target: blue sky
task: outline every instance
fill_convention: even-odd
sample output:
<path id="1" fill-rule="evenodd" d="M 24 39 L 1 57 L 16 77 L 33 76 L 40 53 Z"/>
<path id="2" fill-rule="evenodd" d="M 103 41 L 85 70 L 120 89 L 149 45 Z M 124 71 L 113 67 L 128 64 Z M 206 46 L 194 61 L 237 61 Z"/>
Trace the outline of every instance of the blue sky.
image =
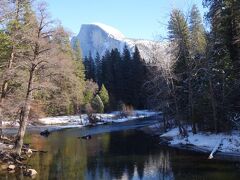
<path id="1" fill-rule="evenodd" d="M 79 32 L 82 23 L 83 24 L 98 22 L 103 23 L 114 27 L 121 31 L 125 36 L 130 38 L 149 39 L 158 39 L 157 35 L 166 36 L 167 34 L 167 24 L 171 10 L 174 8 L 178 8 L 186 12 L 190 9 L 193 4 L 197 4 L 203 15 L 204 10 L 202 6 L 202 0 L 48 0 L 49 10 L 53 18 L 61 21 L 63 26 L 75 34 Z"/>

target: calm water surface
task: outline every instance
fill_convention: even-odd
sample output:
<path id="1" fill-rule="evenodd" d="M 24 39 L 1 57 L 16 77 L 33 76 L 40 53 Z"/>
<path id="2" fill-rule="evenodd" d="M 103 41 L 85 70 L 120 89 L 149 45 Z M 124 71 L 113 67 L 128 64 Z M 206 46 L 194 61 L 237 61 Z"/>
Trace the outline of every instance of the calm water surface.
<path id="1" fill-rule="evenodd" d="M 240 180 L 240 164 L 236 162 L 231 162 L 215 160 L 208 161 L 206 155 L 176 150 L 159 145 L 157 138 L 146 134 L 138 129 L 155 122 L 157 119 L 144 119 L 125 123 L 94 127 L 95 128 L 68 129 L 52 133 L 48 138 L 40 137 L 37 132 L 29 134 L 26 139 L 34 148 L 48 151 L 48 153 L 37 153 L 29 160 L 29 166 L 37 170 L 38 174 L 37 179 L 46 180 L 50 179 L 57 180 L 80 180 L 84 179 L 89 180 L 107 180 L 113 179 L 136 180 L 140 179 L 149 180 L 167 180 L 171 179 L 182 180 Z M 1 172 L 0 179 L 28 179 L 18 174 L 12 175 Z M 94 134 L 91 140 L 84 140 L 77 137 L 92 133 Z"/>

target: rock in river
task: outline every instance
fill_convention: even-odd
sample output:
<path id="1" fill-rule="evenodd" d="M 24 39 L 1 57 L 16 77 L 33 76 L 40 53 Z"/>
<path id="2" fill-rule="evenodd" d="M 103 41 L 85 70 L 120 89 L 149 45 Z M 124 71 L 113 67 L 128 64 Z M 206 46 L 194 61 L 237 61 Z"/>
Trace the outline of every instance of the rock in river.
<path id="1" fill-rule="evenodd" d="M 27 169 L 24 173 L 25 176 L 29 176 L 32 177 L 37 175 L 37 171 L 34 169 Z"/>

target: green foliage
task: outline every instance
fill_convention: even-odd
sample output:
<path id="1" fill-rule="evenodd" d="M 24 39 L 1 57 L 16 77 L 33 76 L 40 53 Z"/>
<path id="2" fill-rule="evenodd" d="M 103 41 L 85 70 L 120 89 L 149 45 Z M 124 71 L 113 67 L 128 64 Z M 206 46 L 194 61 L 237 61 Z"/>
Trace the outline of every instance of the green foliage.
<path id="1" fill-rule="evenodd" d="M 101 87 L 103 82 L 102 83 L 103 79 L 103 74 L 101 73 L 103 73 L 102 69 L 103 63 L 102 65 L 102 60 L 98 52 L 97 53 L 95 59 L 96 66 L 95 70 L 96 69 L 95 75 L 96 77 L 95 76 L 96 82 L 97 82 L 99 87 Z"/>
<path id="2" fill-rule="evenodd" d="M 42 91 L 37 97 L 35 94 L 35 99 L 39 99 L 45 104 L 45 108 L 46 114 L 52 116 L 56 115 L 60 115 L 75 114 L 80 112 L 85 100 L 84 93 L 85 88 L 86 84 L 85 79 L 84 68 L 81 57 L 81 51 L 78 44 L 72 49 L 70 45 L 69 37 L 62 27 L 58 27 L 56 30 L 56 33 L 53 39 L 55 43 L 55 48 L 58 52 L 59 63 L 61 69 L 61 74 L 56 73 L 54 77 L 50 82 L 49 88 L 46 88 L 44 92 Z"/>
<path id="3" fill-rule="evenodd" d="M 91 80 L 96 81 L 96 66 L 91 53 L 90 51 L 88 56 L 84 58 L 84 62 L 85 72 L 86 78 L 87 80 Z"/>
<path id="4" fill-rule="evenodd" d="M 80 42 L 76 39 L 75 41 L 74 39 L 73 45 L 72 49 L 73 47 L 73 49 L 76 61 L 78 61 L 83 60 L 82 55 L 80 44 Z"/>
<path id="5" fill-rule="evenodd" d="M 169 38 L 172 43 L 171 55 L 174 59 L 173 70 L 171 89 L 170 95 L 167 100 L 168 108 L 167 113 L 171 113 L 171 109 L 176 109 L 173 113 L 179 121 L 177 122 L 181 130 L 181 123 L 192 123 L 194 132 L 195 132 L 197 123 L 199 129 L 210 129 L 216 132 L 228 128 L 233 114 L 239 113 L 239 86 L 240 78 L 238 69 L 240 64 L 239 37 L 239 29 L 238 25 L 240 21 L 240 1 L 235 1 L 225 0 L 221 1 L 215 0 L 204 0 L 205 4 L 210 8 L 207 14 L 211 27 L 209 34 L 204 29 L 200 13 L 195 4 L 191 10 L 189 23 L 180 10 L 173 10 L 171 14 L 168 28 L 169 32 Z M 170 83 L 165 80 L 170 78 L 165 76 L 161 81 L 166 81 L 165 84 Z"/>
<path id="6" fill-rule="evenodd" d="M 207 56 L 209 60 L 209 65 L 211 69 L 211 78 L 214 84 L 214 96 L 216 100 L 216 107 L 218 123 L 218 129 L 225 127 L 229 124 L 235 113 L 239 112 L 240 100 L 239 85 L 240 77 L 239 73 L 240 61 L 240 43 L 239 39 L 240 30 L 239 26 L 240 22 L 240 1 L 234 0 L 225 0 L 221 1 L 213 0 L 205 0 L 205 5 L 209 7 L 209 11 L 207 14 L 207 19 L 211 25 L 211 29 L 209 37 Z"/>
<path id="7" fill-rule="evenodd" d="M 76 40 L 73 45 L 73 52 L 75 63 L 75 69 L 76 69 L 75 73 L 77 77 L 78 77 L 80 81 L 84 81 L 85 77 L 85 70 L 83 62 L 82 54 L 80 44 L 81 43 L 77 40 Z"/>
<path id="8" fill-rule="evenodd" d="M 177 57 L 178 56 L 174 69 L 176 74 L 181 74 L 181 77 L 179 78 L 183 79 L 187 77 L 185 77 L 185 70 L 186 72 L 189 56 L 189 48 L 190 44 L 189 40 L 190 34 L 187 22 L 185 18 L 183 13 L 179 10 L 178 9 L 174 9 L 171 14 L 170 17 L 170 19 L 168 27 L 169 33 L 169 37 L 170 41 L 174 42 L 177 46 L 176 54 L 175 56 Z"/>
<path id="9" fill-rule="evenodd" d="M 93 98 L 94 94 L 92 93 L 93 92 L 87 89 L 84 91 L 84 104 L 87 104 L 89 101 L 90 103 Z"/>
<path id="10" fill-rule="evenodd" d="M 10 56 L 11 50 L 11 42 L 10 38 L 5 32 L 1 31 L 0 32 L 0 61 L 1 67 L 4 67 L 5 64 L 8 60 Z"/>
<path id="11" fill-rule="evenodd" d="M 99 90 L 99 95 L 104 105 L 104 107 L 107 107 L 109 104 L 109 95 L 107 90 L 105 86 L 103 85 L 105 84 L 103 84 L 100 91 Z"/>
<path id="12" fill-rule="evenodd" d="M 100 97 L 98 96 L 100 95 L 96 95 L 92 100 L 91 105 L 94 111 L 98 113 L 103 113 L 104 111 L 104 105 Z"/>
<path id="13" fill-rule="evenodd" d="M 83 91 L 84 95 L 84 105 L 91 103 L 92 100 L 96 93 L 98 88 L 96 83 L 95 83 L 92 81 L 86 81 L 85 86 L 84 93 Z"/>
<path id="14" fill-rule="evenodd" d="M 144 92 L 144 90 L 143 86 L 146 81 L 147 74 L 147 70 L 146 65 L 144 61 L 141 57 L 139 50 L 137 46 L 135 46 L 135 50 L 133 54 L 132 63 L 131 61 L 132 67 L 132 72 L 130 82 L 131 80 L 130 86 L 131 84 L 130 88 L 132 89 L 132 105 L 137 108 L 142 108 L 146 102 L 146 92 Z"/>
<path id="15" fill-rule="evenodd" d="M 198 55 L 204 54 L 206 50 L 206 46 L 207 44 L 205 31 L 203 25 L 201 16 L 200 12 L 197 7 L 198 6 L 194 5 L 193 6 L 191 10 L 189 28 L 191 33 L 190 35 L 190 39 L 191 47 L 190 45 L 191 53 L 195 58 Z"/>
<path id="16" fill-rule="evenodd" d="M 106 52 L 101 61 L 102 73 L 101 79 L 103 84 L 105 85 L 108 90 L 109 94 L 110 103 L 110 107 L 117 108 L 116 102 L 122 101 L 126 104 L 130 104 L 137 108 L 142 108 L 144 105 L 145 98 L 142 90 L 142 86 L 147 78 L 146 73 L 146 65 L 140 55 L 139 51 L 137 47 L 135 47 L 135 51 L 132 56 L 126 45 L 121 55 L 117 48 L 110 51 L 112 52 L 106 51 Z"/>
<path id="17" fill-rule="evenodd" d="M 174 62 L 173 67 L 173 72 L 174 74 L 177 78 L 174 80 L 173 85 L 177 87 L 175 91 L 175 88 L 173 94 L 177 94 L 178 95 L 174 97 L 175 99 L 175 107 L 176 117 L 179 118 L 179 112 L 183 112 L 182 119 L 187 119 L 187 116 L 188 112 L 186 107 L 190 106 L 189 105 L 188 96 L 189 87 L 188 84 L 190 81 L 190 66 L 189 66 L 191 62 L 190 55 L 190 33 L 188 25 L 184 15 L 180 10 L 176 9 L 174 9 L 171 14 L 170 17 L 168 28 L 169 32 L 169 38 L 171 42 L 173 47 L 171 52 L 173 59 Z"/>

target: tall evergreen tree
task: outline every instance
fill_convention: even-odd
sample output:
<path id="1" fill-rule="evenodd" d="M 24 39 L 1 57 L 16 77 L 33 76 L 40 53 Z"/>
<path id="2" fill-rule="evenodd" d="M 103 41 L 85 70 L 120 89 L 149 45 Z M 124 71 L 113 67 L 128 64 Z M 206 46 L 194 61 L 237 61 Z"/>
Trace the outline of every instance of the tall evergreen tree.
<path id="1" fill-rule="evenodd" d="M 78 89 L 76 93 L 76 102 L 74 103 L 75 107 L 76 108 L 75 113 L 78 113 L 80 110 L 80 106 L 82 102 L 83 91 L 85 84 L 85 69 L 84 67 L 82 55 L 79 41 L 76 41 L 74 44 L 73 48 L 74 64 L 74 71 L 75 75 L 77 78 L 77 89 Z"/>
<path id="2" fill-rule="evenodd" d="M 206 36 L 200 13 L 196 5 L 193 5 L 192 9 L 191 9 L 189 26 L 190 32 L 190 45 L 189 49 L 190 57 L 190 61 L 188 61 L 189 76 L 188 79 L 188 110 L 189 118 L 192 122 L 193 133 L 196 133 L 197 127 L 196 129 L 198 115 L 196 111 L 198 111 L 202 108 L 201 100 L 203 94 L 197 92 L 203 92 L 204 90 L 199 91 L 202 87 L 201 79 L 203 74 L 197 73 L 199 69 L 203 67 L 206 63 L 205 61 L 206 43 Z M 193 75 L 196 74 L 200 76 Z"/>
<path id="3" fill-rule="evenodd" d="M 169 23 L 168 27 L 169 33 L 169 38 L 175 48 L 173 49 L 172 53 L 175 59 L 174 58 L 175 63 L 173 69 L 174 67 L 174 72 L 177 79 L 174 83 L 177 88 L 176 88 L 174 93 L 175 95 L 175 102 L 176 120 L 179 127 L 180 132 L 182 133 L 180 122 L 181 119 L 188 119 L 189 117 L 189 98 L 187 91 L 188 93 L 190 86 L 191 88 L 190 81 L 190 69 L 188 65 L 189 65 L 191 60 L 190 57 L 190 53 L 189 49 L 190 45 L 190 34 L 187 22 L 183 14 L 180 10 L 174 9 L 171 14 Z M 180 114 L 181 111 L 181 116 Z"/>
<path id="4" fill-rule="evenodd" d="M 143 87 L 142 89 L 146 75 L 145 63 L 141 57 L 139 50 L 137 46 L 135 46 L 134 52 L 132 58 L 132 64 L 131 68 L 132 68 L 131 82 L 132 88 L 132 103 L 135 107 L 142 108 L 143 108 L 144 97 L 143 96 Z"/>
<path id="5" fill-rule="evenodd" d="M 98 52 L 96 53 L 95 62 L 96 66 L 95 70 L 96 68 L 95 72 L 95 76 L 96 78 L 95 77 L 97 84 L 98 82 L 98 86 L 101 87 L 102 85 L 102 77 L 103 79 L 102 74 L 102 60 Z"/>
<path id="6" fill-rule="evenodd" d="M 123 99 L 122 99 L 125 103 L 130 104 L 131 104 L 133 96 L 132 98 L 132 95 L 131 83 L 132 73 L 132 64 L 131 60 L 132 60 L 130 51 L 129 50 L 127 46 L 128 45 L 125 45 L 123 50 L 122 59 L 122 66 L 123 84 L 122 91 L 123 95 Z"/>
<path id="7" fill-rule="evenodd" d="M 87 56 L 85 56 L 83 60 L 84 67 L 85 71 L 85 75 L 86 79 L 89 79 L 87 80 L 91 79 L 89 70 L 90 66 L 90 62 Z"/>
<path id="8" fill-rule="evenodd" d="M 118 49 L 113 49 L 111 52 L 111 58 L 112 70 L 112 74 L 114 79 L 113 83 L 115 99 L 120 101 L 123 94 L 123 69 L 121 67 L 121 55 Z"/>
<path id="9" fill-rule="evenodd" d="M 102 58 L 102 76 L 103 80 L 102 80 L 105 85 L 109 91 L 109 93 L 112 93 L 111 82 L 112 82 L 111 69 L 110 60 L 111 62 L 111 55 L 109 51 L 110 50 L 107 50 Z"/>
<path id="10" fill-rule="evenodd" d="M 235 41 L 238 39 L 240 31 L 239 32 L 240 12 L 240 2 L 238 1 L 225 0 L 221 1 L 213 0 L 205 0 L 205 5 L 209 7 L 209 11 L 207 17 L 211 25 L 211 29 L 209 37 L 209 41 L 208 56 L 211 77 L 213 85 L 209 86 L 213 93 L 215 107 L 216 111 L 215 119 L 215 131 L 219 131 L 221 128 L 219 127 L 228 127 L 225 125 L 229 124 L 229 117 L 233 116 L 237 112 L 239 107 L 240 95 L 238 90 L 240 86 L 239 85 L 240 80 L 239 71 L 239 41 Z"/>
<path id="11" fill-rule="evenodd" d="M 94 81 L 96 81 L 95 71 L 96 69 L 94 60 L 92 56 L 92 54 L 93 53 L 89 52 L 89 55 L 84 58 L 84 63 L 85 69 L 86 79 L 90 80 L 91 79 Z"/>
<path id="12" fill-rule="evenodd" d="M 190 40 L 191 46 L 190 44 L 192 58 L 200 58 L 196 56 L 200 56 L 204 54 L 206 49 L 206 43 L 207 43 L 206 39 L 206 35 L 204 27 L 202 21 L 201 15 L 199 10 L 196 5 L 193 5 L 190 15 L 190 28 L 189 26 L 190 32 Z"/>

